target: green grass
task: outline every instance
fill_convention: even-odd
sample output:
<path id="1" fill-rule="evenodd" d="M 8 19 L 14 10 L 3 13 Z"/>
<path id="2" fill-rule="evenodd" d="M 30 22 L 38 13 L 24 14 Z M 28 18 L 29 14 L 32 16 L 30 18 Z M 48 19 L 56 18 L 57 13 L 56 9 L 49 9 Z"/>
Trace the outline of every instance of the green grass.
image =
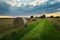
<path id="1" fill-rule="evenodd" d="M 41 36 L 41 40 L 60 40 L 60 32 L 58 32 L 52 23 L 48 20 L 47 19 L 43 27 L 42 32 L 40 38 Z"/>
<path id="2" fill-rule="evenodd" d="M 40 19 L 36 21 L 32 21 L 28 23 L 29 24 L 21 28 L 20 27 L 13 29 L 15 28 L 11 28 L 11 30 L 10 29 L 10 27 L 12 27 L 11 23 L 9 27 L 8 24 L 5 24 L 5 27 L 4 25 L 2 26 L 0 25 L 1 26 L 0 28 L 1 30 L 1 27 L 5 29 L 3 30 L 8 29 L 10 30 L 10 31 L 6 31 L 2 33 L 4 34 L 0 35 L 0 40 L 60 40 L 60 31 L 58 31 L 55 27 L 55 25 L 59 26 L 60 22 L 60 21 L 57 20 L 60 20 L 60 19 L 55 19 L 51 18 L 53 19 L 47 18 L 43 19 Z M 4 18 L 4 20 L 5 20 L 5 19 Z M 2 21 L 2 20 L 1 19 L 1 21 Z M 56 25 L 56 23 L 57 23 L 57 24 Z M 8 27 L 7 28 L 7 26 L 8 26 Z"/>
<path id="3" fill-rule="evenodd" d="M 24 37 L 19 40 L 33 40 L 33 38 L 37 38 L 38 37 L 39 38 L 40 33 L 41 29 L 44 24 L 45 20 L 42 20 L 41 22 L 32 29 L 26 34 L 23 36 Z"/>
<path id="4" fill-rule="evenodd" d="M 45 19 L 43 21 L 38 24 L 38 25 L 33 28 L 35 29 L 33 29 L 23 36 L 20 40 L 60 40 L 60 32 L 58 32 L 54 26 L 49 20 Z"/>
<path id="5" fill-rule="evenodd" d="M 8 32 L 3 35 L 1 39 L 4 40 L 4 39 L 7 40 L 9 36 L 10 37 L 12 38 L 9 40 L 16 40 L 20 38 L 30 30 L 36 26 L 36 24 L 38 24 L 40 20 L 39 20 L 35 22 L 33 22 L 25 27 L 24 28 L 12 30 L 11 32 Z M 13 36 L 12 37 L 12 35 L 13 35 Z"/>

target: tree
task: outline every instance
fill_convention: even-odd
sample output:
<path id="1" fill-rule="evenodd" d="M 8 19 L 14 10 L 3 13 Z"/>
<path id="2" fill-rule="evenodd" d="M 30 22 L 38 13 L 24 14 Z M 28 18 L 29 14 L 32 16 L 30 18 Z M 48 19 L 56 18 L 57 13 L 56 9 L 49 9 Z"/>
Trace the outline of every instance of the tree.
<path id="1" fill-rule="evenodd" d="M 32 18 L 34 18 L 34 16 L 29 17 Z"/>
<path id="2" fill-rule="evenodd" d="M 60 18 L 59 16 L 56 16 L 56 18 Z"/>
<path id="3" fill-rule="evenodd" d="M 50 18 L 54 18 L 54 16 L 50 16 Z"/>
<path id="4" fill-rule="evenodd" d="M 41 16 L 44 18 L 47 16 L 43 15 Z"/>
<path id="5" fill-rule="evenodd" d="M 41 18 L 45 18 L 47 16 L 43 15 L 41 16 L 39 17 Z"/>

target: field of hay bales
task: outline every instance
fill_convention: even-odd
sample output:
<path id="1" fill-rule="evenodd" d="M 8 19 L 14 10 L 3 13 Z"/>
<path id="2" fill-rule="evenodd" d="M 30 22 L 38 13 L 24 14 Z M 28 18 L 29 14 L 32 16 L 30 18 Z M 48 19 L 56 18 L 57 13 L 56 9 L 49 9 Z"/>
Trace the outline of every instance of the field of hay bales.
<path id="1" fill-rule="evenodd" d="M 3 18 L 5 19 L 0 19 L 0 40 L 60 40 L 60 18 L 42 18 L 44 19 L 39 18 L 39 19 L 35 21 L 27 20 L 27 25 L 25 25 L 25 26 L 21 28 L 22 27 L 18 27 L 14 28 L 13 24 L 14 18 L 9 18 L 11 19 L 7 18 L 9 19 Z"/>

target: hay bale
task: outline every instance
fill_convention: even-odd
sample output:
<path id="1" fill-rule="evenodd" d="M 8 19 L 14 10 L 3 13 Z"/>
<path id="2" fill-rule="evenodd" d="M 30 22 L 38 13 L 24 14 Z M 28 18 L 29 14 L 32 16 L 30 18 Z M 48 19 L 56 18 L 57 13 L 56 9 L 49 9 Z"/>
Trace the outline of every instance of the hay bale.
<path id="1" fill-rule="evenodd" d="M 16 27 L 22 27 L 26 25 L 26 19 L 25 18 L 18 17 L 16 18 L 15 19 L 13 23 L 15 28 Z"/>
<path id="2" fill-rule="evenodd" d="M 36 21 L 36 18 L 31 18 L 32 21 Z"/>

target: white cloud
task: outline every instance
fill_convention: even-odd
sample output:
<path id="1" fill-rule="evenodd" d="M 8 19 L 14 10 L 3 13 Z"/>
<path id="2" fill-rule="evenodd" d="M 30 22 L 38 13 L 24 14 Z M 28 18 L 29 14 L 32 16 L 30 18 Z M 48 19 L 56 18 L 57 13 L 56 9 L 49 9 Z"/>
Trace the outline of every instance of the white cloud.
<path id="1" fill-rule="evenodd" d="M 36 0 L 33 2 L 29 3 L 29 4 L 34 6 L 39 5 L 42 3 L 49 1 L 47 0 Z"/>
<path id="2" fill-rule="evenodd" d="M 48 3 L 52 4 L 55 4 L 55 0 L 54 2 L 53 1 Z"/>
<path id="3" fill-rule="evenodd" d="M 11 5 L 12 6 L 18 6 L 16 5 L 20 4 L 20 0 L 0 0 L 0 2 L 6 2 L 6 3 Z"/>
<path id="4" fill-rule="evenodd" d="M 56 2 L 60 2 L 60 0 L 55 0 Z"/>
<path id="5" fill-rule="evenodd" d="M 33 6 L 39 5 L 39 4 L 43 3 L 49 0 L 35 0 L 31 2 L 31 1 L 29 2 L 28 0 L 27 3 L 23 3 L 25 1 L 23 0 L 23 2 L 21 2 L 22 0 L 6 0 L 7 3 L 10 4 L 11 6 L 18 6 L 19 7 L 22 6 L 22 3 L 23 5 L 26 6 L 26 5 L 33 5 Z M 29 3 L 28 3 L 29 2 Z"/>
<path id="6" fill-rule="evenodd" d="M 41 5 L 41 3 L 44 4 L 44 2 L 48 2 L 50 0 L 33 0 L 35 1 L 29 0 L 0 0 L 0 2 L 4 1 L 12 6 L 16 6 L 19 7 L 23 5 L 23 6 L 30 5 L 36 6 L 37 5 Z M 60 2 L 60 0 L 54 0 L 48 3 L 53 4 L 57 2 Z M 22 3 L 22 1 L 23 1 L 23 2 Z M 24 1 L 25 1 L 25 2 L 24 3 Z M 30 2 L 29 3 L 29 1 L 30 1 Z"/>
<path id="7" fill-rule="evenodd" d="M 53 4 L 60 2 L 60 0 L 53 0 L 48 3 Z"/>

